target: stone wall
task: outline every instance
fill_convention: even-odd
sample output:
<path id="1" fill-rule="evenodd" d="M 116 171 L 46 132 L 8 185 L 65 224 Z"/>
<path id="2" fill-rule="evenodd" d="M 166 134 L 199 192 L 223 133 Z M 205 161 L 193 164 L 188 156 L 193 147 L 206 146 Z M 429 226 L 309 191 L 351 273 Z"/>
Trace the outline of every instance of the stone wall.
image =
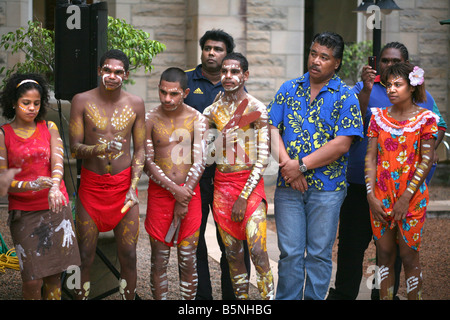
<path id="1" fill-rule="evenodd" d="M 132 0 L 108 0 L 110 9 L 114 7 L 116 17 L 122 17 L 136 26 L 150 32 L 152 37 L 167 44 L 167 51 L 157 56 L 155 60 L 155 70 L 150 76 L 145 74 L 146 81 L 138 81 L 135 88 L 128 89 L 137 93 L 145 92 L 147 107 L 151 107 L 158 102 L 154 89 L 159 77 L 159 72 L 169 66 L 177 66 L 188 69 L 193 67 L 200 62 L 200 52 L 198 40 L 205 31 L 212 28 L 221 28 L 233 35 L 237 43 L 236 50 L 246 54 L 250 64 L 250 78 L 247 84 L 249 92 L 265 103 L 269 103 L 281 83 L 303 73 L 304 39 L 304 0 Z M 410 51 L 411 61 L 422 66 L 426 71 L 427 89 L 431 92 L 447 122 L 450 122 L 448 107 L 450 87 L 449 70 L 450 48 L 449 44 L 450 26 L 446 25 L 442 26 L 437 22 L 449 17 L 450 3 L 446 0 L 396 0 L 397 5 L 404 10 L 383 16 L 382 44 L 392 41 L 399 41 L 404 43 Z M 365 28 L 365 24 L 358 24 L 358 33 L 363 35 L 362 40 L 372 38 L 371 31 Z"/>
<path id="2" fill-rule="evenodd" d="M 151 37 L 166 44 L 167 50 L 157 56 L 154 60 L 155 69 L 150 75 L 139 72 L 134 76 L 137 84 L 127 90 L 145 97 L 146 107 L 151 108 L 159 104 L 156 89 L 160 74 L 166 67 L 173 66 L 189 69 L 200 63 L 200 50 L 198 40 L 209 29 L 222 29 L 231 34 L 236 42 L 236 50 L 246 55 L 250 65 L 250 79 L 247 84 L 248 91 L 266 104 L 270 102 L 281 83 L 302 73 L 303 59 L 303 0 L 154 0 L 150 1 L 138 0 L 108 0 L 109 13 L 118 18 L 123 18 L 136 27 L 149 32 Z"/>
<path id="3" fill-rule="evenodd" d="M 407 46 L 410 56 L 410 63 L 421 66 L 425 71 L 425 79 L 426 89 L 430 92 L 447 124 L 450 125 L 450 107 L 449 109 L 450 95 L 450 25 L 441 25 L 438 21 L 450 18 L 450 1 L 446 0 L 395 0 L 396 4 L 403 10 L 393 12 L 387 15 L 382 15 L 382 46 L 387 43 L 393 41 L 399 41 Z M 441 142 L 438 153 L 441 160 L 449 160 L 450 152 Z M 372 33 L 369 29 L 366 34 L 367 39 L 371 39 Z M 450 142 L 450 138 L 446 137 L 446 141 Z"/>
<path id="4" fill-rule="evenodd" d="M 194 68 L 200 61 L 200 50 L 198 41 L 205 31 L 214 28 L 220 28 L 230 33 L 234 38 L 237 45 L 235 50 L 244 53 L 249 60 L 250 78 L 246 86 L 249 92 L 264 103 L 268 104 L 282 83 L 304 73 L 304 34 L 312 30 L 304 30 L 306 0 L 106 0 L 108 4 L 108 14 L 114 17 L 124 19 L 132 25 L 149 33 L 151 38 L 162 42 L 167 45 L 167 50 L 156 56 L 153 62 L 155 68 L 151 74 L 146 74 L 142 69 L 130 76 L 135 80 L 135 85 L 129 85 L 124 89 L 144 98 L 147 111 L 159 104 L 157 86 L 161 72 L 168 67 L 176 66 L 185 69 Z M 422 66 L 426 72 L 426 88 L 430 91 L 447 123 L 450 124 L 449 102 L 450 98 L 450 25 L 440 25 L 439 20 L 450 18 L 450 4 L 448 0 L 394 0 L 402 10 L 383 16 L 382 45 L 391 41 L 400 41 L 409 48 L 411 62 Z M 33 11 L 32 0 L 0 0 L 0 35 L 27 25 L 27 21 L 37 13 Z M 358 13 L 357 36 L 358 41 L 372 39 L 372 31 L 366 27 L 366 19 Z M 0 56 L 0 66 L 11 67 L 25 56 L 1 51 Z M 441 160 L 450 159 L 448 150 L 441 144 L 439 155 Z M 63 100 L 63 115 L 68 119 L 70 104 Z M 345 0 L 355 2 L 355 9 L 361 0 Z M 330 19 L 338 19 L 330 11 Z"/>
<path id="5" fill-rule="evenodd" d="M 153 61 L 154 69 L 151 73 L 146 73 L 142 70 L 130 75 L 135 81 L 135 85 L 127 86 L 126 90 L 142 97 L 146 103 L 146 108 L 148 109 L 156 106 L 159 101 L 157 87 L 161 72 L 168 67 L 179 67 L 184 68 L 186 64 L 186 51 L 185 47 L 186 39 L 186 19 L 187 4 L 185 0 L 154 0 L 150 1 L 134 0 L 120 0 L 114 1 L 108 0 L 108 13 L 116 18 L 124 19 L 135 27 L 143 30 L 149 33 L 151 38 L 159 41 L 163 43 L 167 46 L 167 50 L 155 57 Z"/>
<path id="6" fill-rule="evenodd" d="M 247 88 L 250 93 L 266 104 L 271 101 L 281 84 L 287 80 L 298 77 L 303 73 L 304 40 L 303 36 L 304 26 L 303 20 L 304 8 L 304 0 L 294 1 L 249 0 L 247 4 L 247 57 L 249 61 L 250 77 Z"/>
<path id="7" fill-rule="evenodd" d="M 26 25 L 29 17 L 28 2 L 27 0 L 23 1 L 15 0 L 17 1 L 0 1 L 0 35 L 13 31 L 21 27 Z M 1 49 L 0 54 L 0 66 L 6 66 L 7 69 L 13 66 L 22 59 L 24 59 L 24 54 L 16 54 L 14 55 L 9 52 L 2 51 Z"/>
<path id="8" fill-rule="evenodd" d="M 200 51 L 198 40 L 207 29 L 220 28 L 228 32 L 234 37 L 237 44 L 236 49 L 246 55 L 250 64 L 250 78 L 247 84 L 248 91 L 267 105 L 279 87 L 284 81 L 303 74 L 304 38 L 304 22 L 305 0 L 107 0 L 109 15 L 124 19 L 134 26 L 150 33 L 151 38 L 165 43 L 168 49 L 154 59 L 155 70 L 150 74 L 146 74 L 141 70 L 131 76 L 137 81 L 135 85 L 127 86 L 127 90 L 143 97 L 145 101 L 147 110 L 158 105 L 157 86 L 160 74 L 166 68 L 172 66 L 188 69 L 195 67 L 200 61 Z M 410 51 L 411 61 L 422 66 L 426 72 L 427 89 L 431 92 L 447 122 L 450 123 L 448 108 L 450 90 L 449 70 L 450 48 L 449 41 L 450 25 L 439 25 L 439 20 L 447 19 L 450 15 L 450 4 L 448 0 L 395 0 L 403 10 L 383 17 L 383 27 L 382 44 L 391 41 L 399 41 L 405 43 Z M 0 35 L 25 25 L 32 14 L 32 0 L 0 0 Z M 0 51 L 0 64 L 10 66 L 23 57 Z M 365 23 L 358 23 L 358 39 L 363 40 L 371 39 L 371 31 L 366 28 Z M 332 11 L 329 18 L 333 18 Z"/>
<path id="9" fill-rule="evenodd" d="M 448 125 L 450 122 L 450 113 L 448 108 L 449 102 L 450 72 L 449 64 L 450 60 L 450 25 L 440 25 L 439 21 L 450 18 L 450 2 L 445 0 L 417 0 L 413 1 L 409 0 L 395 0 L 396 4 L 403 10 L 395 11 L 388 15 L 383 15 L 382 34 L 382 45 L 392 41 L 399 41 L 407 46 L 410 56 L 410 62 L 421 66 L 425 71 L 425 78 L 426 88 L 431 94 L 435 100 L 439 108 Z"/>

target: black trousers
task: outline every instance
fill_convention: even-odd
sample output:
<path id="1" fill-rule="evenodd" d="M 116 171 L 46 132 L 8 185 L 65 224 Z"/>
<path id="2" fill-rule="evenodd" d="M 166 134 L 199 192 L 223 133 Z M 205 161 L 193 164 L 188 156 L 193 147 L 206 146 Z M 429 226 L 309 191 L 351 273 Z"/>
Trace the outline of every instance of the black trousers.
<path id="1" fill-rule="evenodd" d="M 373 237 L 370 219 L 370 211 L 367 199 L 367 194 L 365 185 L 353 184 L 349 184 L 347 191 L 347 195 L 342 205 L 340 213 L 338 240 L 337 265 L 335 284 L 335 288 L 330 288 L 329 299 L 355 300 L 358 295 L 361 281 L 363 274 L 363 264 L 364 254 Z M 394 289 L 394 296 L 398 290 L 401 267 L 401 261 L 397 254 L 397 260 L 395 266 L 396 281 Z M 372 300 L 379 300 L 379 295 L 378 289 L 372 289 Z"/>
<path id="2" fill-rule="evenodd" d="M 212 208 L 214 189 L 213 178 L 202 177 L 199 182 L 200 186 L 202 203 L 202 222 L 201 224 L 197 250 L 197 263 L 198 283 L 196 300 L 213 300 L 211 281 L 208 260 L 208 256 L 207 245 L 205 239 L 205 231 L 209 213 Z M 236 300 L 233 289 L 229 271 L 229 265 L 226 257 L 225 248 L 218 230 L 216 226 L 216 238 L 221 251 L 220 265 L 221 271 L 221 280 L 222 300 Z M 250 277 L 250 258 L 246 241 L 244 241 L 245 264 L 247 268 Z"/>

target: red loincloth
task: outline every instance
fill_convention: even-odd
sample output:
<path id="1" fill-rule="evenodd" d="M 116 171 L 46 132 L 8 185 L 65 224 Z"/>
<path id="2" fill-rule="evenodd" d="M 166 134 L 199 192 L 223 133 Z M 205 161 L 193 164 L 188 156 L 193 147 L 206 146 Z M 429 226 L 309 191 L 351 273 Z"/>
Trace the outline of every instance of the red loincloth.
<path id="1" fill-rule="evenodd" d="M 114 229 L 127 213 L 121 213 L 121 209 L 123 208 L 126 196 L 131 184 L 131 167 L 130 167 L 115 175 L 108 174 L 100 175 L 82 167 L 80 181 L 80 186 L 78 190 L 78 196 L 84 208 L 95 223 L 100 232 L 105 232 Z"/>
<path id="2" fill-rule="evenodd" d="M 147 212 L 145 222 L 145 228 L 148 234 L 155 239 L 169 246 L 174 246 L 174 241 L 178 244 L 186 238 L 194 234 L 200 228 L 202 215 L 200 188 L 198 184 L 194 189 L 195 195 L 193 195 L 188 207 L 188 212 L 181 223 L 177 239 L 174 238 L 172 242 L 169 243 L 165 242 L 165 238 L 173 219 L 173 212 L 176 200 L 172 194 L 168 191 L 154 182 L 153 180 L 149 179 L 147 207 Z"/>
<path id="3" fill-rule="evenodd" d="M 231 215 L 233 206 L 245 185 L 251 172 L 250 170 L 246 170 L 238 172 L 224 173 L 217 170 L 216 169 L 214 181 L 214 191 L 213 212 L 215 221 L 218 223 L 223 230 L 238 240 L 246 240 L 246 225 L 249 218 L 257 208 L 262 200 L 264 200 L 267 211 L 267 205 L 263 177 L 260 181 L 249 197 L 247 203 L 247 209 L 244 218 L 242 222 L 235 222 L 231 220 Z"/>

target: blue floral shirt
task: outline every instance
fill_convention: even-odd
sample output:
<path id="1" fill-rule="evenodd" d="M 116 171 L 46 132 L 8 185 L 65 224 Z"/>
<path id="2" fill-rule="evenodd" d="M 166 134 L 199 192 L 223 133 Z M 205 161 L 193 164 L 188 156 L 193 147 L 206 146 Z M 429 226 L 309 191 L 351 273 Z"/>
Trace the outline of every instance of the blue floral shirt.
<path id="1" fill-rule="evenodd" d="M 299 159 L 315 151 L 337 136 L 354 136 L 363 137 L 363 127 L 358 98 L 344 82 L 335 74 L 321 90 L 314 100 L 310 105 L 310 94 L 311 90 L 309 72 L 300 77 L 286 82 L 280 87 L 273 100 L 268 106 L 269 118 L 269 123 L 279 129 L 287 152 L 291 159 Z M 334 162 L 322 167 L 306 171 L 305 176 L 309 187 L 324 191 L 337 191 L 346 188 L 346 173 L 348 152 Z M 288 186 L 279 173 L 277 186 Z"/>

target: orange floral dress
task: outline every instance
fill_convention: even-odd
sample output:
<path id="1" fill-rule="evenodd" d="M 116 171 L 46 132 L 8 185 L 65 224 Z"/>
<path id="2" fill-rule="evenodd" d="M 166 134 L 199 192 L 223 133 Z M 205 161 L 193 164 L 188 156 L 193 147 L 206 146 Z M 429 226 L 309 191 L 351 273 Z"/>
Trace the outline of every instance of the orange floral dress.
<path id="1" fill-rule="evenodd" d="M 435 138 L 437 134 L 437 116 L 431 111 L 424 109 L 416 116 L 406 121 L 398 121 L 391 117 L 387 109 L 373 108 L 367 136 L 378 138 L 377 153 L 377 169 L 375 189 L 375 196 L 384 204 L 387 214 L 391 212 L 395 203 L 406 190 L 410 181 L 414 175 L 416 168 L 421 161 L 420 141 Z M 392 229 L 397 225 L 406 244 L 419 252 L 423 226 L 425 221 L 426 209 L 429 199 L 428 189 L 424 181 L 411 199 L 406 218 L 395 222 L 391 216 L 386 217 L 387 225 L 374 220 L 371 213 L 371 220 L 374 239 L 380 239 L 388 228 Z"/>

